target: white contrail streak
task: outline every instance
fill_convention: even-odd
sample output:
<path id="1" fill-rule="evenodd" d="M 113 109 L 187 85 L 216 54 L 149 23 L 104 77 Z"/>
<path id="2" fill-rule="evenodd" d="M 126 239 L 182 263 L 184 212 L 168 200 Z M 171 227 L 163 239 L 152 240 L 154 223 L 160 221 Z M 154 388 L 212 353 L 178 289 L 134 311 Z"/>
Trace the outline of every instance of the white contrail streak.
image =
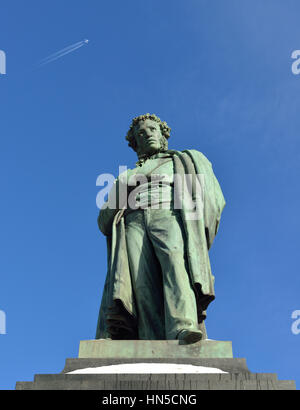
<path id="1" fill-rule="evenodd" d="M 40 61 L 42 63 L 49 59 L 51 59 L 62 53 L 71 49 L 74 47 L 78 47 L 77 46 L 82 44 L 83 43 L 85 42 L 81 41 L 66 47 L 57 52 L 54 53 L 45 58 Z"/>
<path id="2" fill-rule="evenodd" d="M 79 48 L 88 43 L 88 40 L 84 40 L 64 48 L 57 52 L 52 54 L 49 56 L 43 59 L 39 62 L 39 66 L 42 66 L 54 61 L 74 51 Z"/>

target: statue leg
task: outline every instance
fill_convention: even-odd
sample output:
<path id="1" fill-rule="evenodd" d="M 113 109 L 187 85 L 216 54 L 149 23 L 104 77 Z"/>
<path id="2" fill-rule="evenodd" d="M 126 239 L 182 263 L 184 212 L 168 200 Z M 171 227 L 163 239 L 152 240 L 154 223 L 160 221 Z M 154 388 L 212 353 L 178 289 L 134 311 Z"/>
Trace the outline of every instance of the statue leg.
<path id="1" fill-rule="evenodd" d="M 136 210 L 125 216 L 126 242 L 128 256 L 133 290 L 137 309 L 138 318 L 138 335 L 139 339 L 150 340 L 165 340 L 164 310 L 164 299 L 163 292 L 161 268 L 148 235 L 145 223 L 144 210 Z"/>
<path id="2" fill-rule="evenodd" d="M 201 333 L 198 327 L 196 297 L 190 281 L 188 264 L 186 255 L 185 246 L 184 229 L 182 223 L 180 211 L 170 210 L 165 209 L 159 210 L 146 209 L 145 211 L 146 223 L 146 228 L 161 266 L 163 282 L 165 326 L 165 339 L 176 339 L 183 330 L 186 330 L 185 334 L 191 342 L 201 339 Z"/>

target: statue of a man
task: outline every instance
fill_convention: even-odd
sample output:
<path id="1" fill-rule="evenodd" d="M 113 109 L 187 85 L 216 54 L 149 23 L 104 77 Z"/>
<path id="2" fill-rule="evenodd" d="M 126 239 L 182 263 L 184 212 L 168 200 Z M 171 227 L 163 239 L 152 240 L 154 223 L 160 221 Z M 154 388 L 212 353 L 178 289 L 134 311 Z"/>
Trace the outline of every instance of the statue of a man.
<path id="1" fill-rule="evenodd" d="M 129 169 L 116 179 L 106 202 L 100 211 L 98 221 L 99 229 L 107 236 L 108 268 L 98 320 L 96 338 L 157 340 L 178 339 L 188 343 L 194 343 L 205 337 L 204 321 L 208 305 L 215 298 L 214 289 L 214 278 L 211 271 L 208 253 L 218 229 L 221 214 L 225 204 L 223 195 L 210 163 L 202 153 L 195 150 L 177 151 L 168 149 L 168 139 L 170 135 L 170 128 L 155 115 L 147 114 L 134 118 L 126 138 L 130 145 L 137 153 L 138 161 L 134 169 Z"/>

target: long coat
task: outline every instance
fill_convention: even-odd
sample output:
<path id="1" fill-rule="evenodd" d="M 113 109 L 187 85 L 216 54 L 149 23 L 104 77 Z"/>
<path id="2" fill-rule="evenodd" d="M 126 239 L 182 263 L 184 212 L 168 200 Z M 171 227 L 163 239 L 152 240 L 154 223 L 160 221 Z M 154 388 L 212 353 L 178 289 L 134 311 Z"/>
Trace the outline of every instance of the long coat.
<path id="1" fill-rule="evenodd" d="M 197 210 L 201 210 L 200 217 L 193 219 L 190 214 L 191 210 L 187 208 L 183 200 L 181 214 L 185 232 L 188 265 L 191 282 L 195 291 L 198 315 L 198 323 L 202 322 L 206 315 L 205 312 L 210 302 L 215 299 L 214 284 L 214 276 L 212 275 L 208 252 L 217 233 L 222 212 L 225 205 L 225 201 L 219 184 L 213 172 L 211 163 L 201 152 L 194 150 L 177 151 L 171 150 L 166 152 L 172 154 L 174 163 L 174 174 L 183 178 L 187 173 L 195 178 L 196 174 L 202 175 L 202 192 L 200 196 L 193 183 L 191 189 L 187 191 L 196 205 Z M 122 210 L 112 212 L 107 208 L 101 210 L 98 219 L 99 228 L 107 237 L 107 274 L 99 314 L 96 333 L 96 339 L 102 338 L 125 339 L 138 339 L 137 314 L 132 286 L 126 248 L 125 224 Z"/>

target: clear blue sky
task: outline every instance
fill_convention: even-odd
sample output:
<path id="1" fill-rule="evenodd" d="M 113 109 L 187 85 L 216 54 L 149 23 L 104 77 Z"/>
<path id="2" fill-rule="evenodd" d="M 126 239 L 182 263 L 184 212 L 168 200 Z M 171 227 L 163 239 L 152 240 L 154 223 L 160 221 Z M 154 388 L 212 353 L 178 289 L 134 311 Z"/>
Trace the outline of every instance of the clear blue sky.
<path id="1" fill-rule="evenodd" d="M 7 334 L 0 336 L 0 389 L 14 389 L 16 381 L 31 381 L 35 373 L 59 373 L 62 369 L 66 358 L 78 356 L 79 340 L 94 339 L 98 312 L 106 271 L 106 242 L 97 227 L 96 178 L 101 173 L 117 174 L 119 165 L 134 166 L 136 154 L 127 147 L 125 135 L 133 117 L 146 112 L 155 113 L 173 128 L 168 147 L 176 149 L 197 148 L 211 160 L 227 201 L 218 235 L 211 251 L 211 262 L 216 281 L 216 300 L 209 306 L 207 324 L 209 339 L 232 340 L 234 356 L 246 358 L 251 372 L 277 372 L 279 379 L 294 379 L 300 389 L 299 351 L 300 336 L 292 333 L 292 312 L 300 309 L 299 245 L 300 173 L 300 77 L 291 72 L 293 50 L 300 49 L 299 0 L 151 0 L 69 1 L 10 0 L 0 2 L 0 48 L 7 54 L 7 74 L 0 76 L 0 125 L 1 147 L 0 154 L 1 218 L 0 241 L 0 309 L 6 313 Z M 49 55 L 83 39 L 90 39 L 89 44 L 49 64 L 38 67 L 38 62 Z"/>

